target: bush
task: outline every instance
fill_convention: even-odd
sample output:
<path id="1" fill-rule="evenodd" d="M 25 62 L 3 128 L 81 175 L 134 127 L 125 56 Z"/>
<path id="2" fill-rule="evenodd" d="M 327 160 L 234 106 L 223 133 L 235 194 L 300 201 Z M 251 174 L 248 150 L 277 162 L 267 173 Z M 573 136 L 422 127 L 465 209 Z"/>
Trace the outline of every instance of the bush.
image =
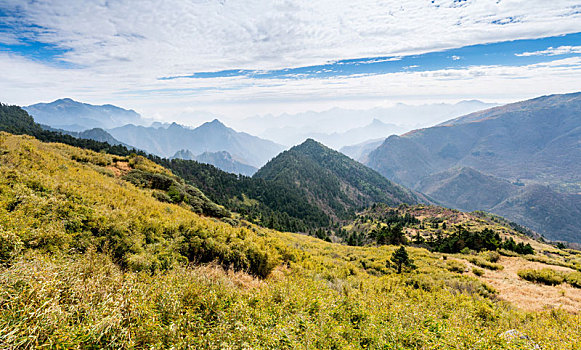
<path id="1" fill-rule="evenodd" d="M 494 251 L 485 251 L 480 254 L 481 257 L 490 262 L 495 263 L 499 261 L 500 259 L 500 255 L 498 252 Z"/>
<path id="2" fill-rule="evenodd" d="M 465 271 L 466 267 L 466 265 L 460 261 L 456 260 L 448 260 L 446 263 L 446 267 L 449 271 L 454 272 L 462 273 Z"/>
<path id="3" fill-rule="evenodd" d="M 565 281 L 572 286 L 577 288 L 581 288 L 581 272 L 572 272 L 565 275 Z"/>
<path id="4" fill-rule="evenodd" d="M 523 279 L 531 282 L 544 284 L 553 286 L 563 283 L 565 279 L 561 273 L 557 271 L 550 269 L 546 268 L 538 270 L 530 269 L 524 269 L 517 272 L 518 276 Z"/>
<path id="5" fill-rule="evenodd" d="M 228 268 L 246 271 L 256 276 L 263 278 L 267 276 L 280 262 L 280 257 L 275 249 L 268 247 L 262 247 L 248 239 L 237 237 L 230 237 L 227 242 L 220 241 L 218 236 L 213 237 L 207 231 L 189 227 L 183 230 L 183 238 L 180 249 L 180 253 L 190 261 L 198 263 L 206 263 L 215 261 Z"/>
<path id="6" fill-rule="evenodd" d="M 474 267 L 472 270 L 473 274 L 477 276 L 483 276 L 484 274 L 484 270 L 480 269 L 481 268 Z"/>
<path id="7" fill-rule="evenodd" d="M 435 279 L 428 275 L 422 274 L 416 274 L 406 279 L 405 284 L 416 289 L 420 289 L 426 291 L 434 291 L 442 288 L 442 284 L 440 281 L 436 281 Z"/>
<path id="8" fill-rule="evenodd" d="M 23 244 L 19 237 L 11 232 L 4 231 L 0 231 L 0 265 L 4 265 L 8 264 L 19 254 L 23 247 Z"/>
<path id="9" fill-rule="evenodd" d="M 502 265 L 495 263 L 490 262 L 486 260 L 479 256 L 475 256 L 477 257 L 472 257 L 468 259 L 468 261 L 477 266 L 488 269 L 493 270 L 501 270 L 505 268 Z"/>
<path id="10" fill-rule="evenodd" d="M 498 253 L 504 256 L 513 257 L 518 257 L 519 255 L 518 253 L 508 250 L 504 249 L 500 249 L 499 248 Z"/>

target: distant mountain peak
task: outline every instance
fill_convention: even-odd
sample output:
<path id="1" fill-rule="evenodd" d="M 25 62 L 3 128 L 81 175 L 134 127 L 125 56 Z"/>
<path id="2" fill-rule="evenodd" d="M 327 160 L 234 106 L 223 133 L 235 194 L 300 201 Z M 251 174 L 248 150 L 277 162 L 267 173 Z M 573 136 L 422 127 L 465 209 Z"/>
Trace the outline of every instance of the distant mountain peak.
<path id="1" fill-rule="evenodd" d="M 203 123 L 201 126 L 201 127 L 206 126 L 217 127 L 221 127 L 226 128 L 226 125 L 222 123 L 219 119 L 216 118 L 212 120 L 213 121 Z"/>
<path id="2" fill-rule="evenodd" d="M 39 103 L 22 108 L 35 118 L 36 122 L 55 128 L 73 131 L 81 131 L 96 128 L 109 129 L 129 124 L 140 125 L 150 124 L 149 122 L 140 116 L 137 112 L 112 105 L 94 105 L 76 101 L 67 97 L 47 103 Z"/>
<path id="3" fill-rule="evenodd" d="M 312 138 L 308 138 L 301 144 L 304 145 L 314 144 L 324 146 L 321 143 Z"/>
<path id="4" fill-rule="evenodd" d="M 61 102 L 65 102 L 69 103 L 73 102 L 80 103 L 72 99 L 67 97 L 68 98 L 64 98 L 60 99 L 54 101 L 53 103 Z"/>

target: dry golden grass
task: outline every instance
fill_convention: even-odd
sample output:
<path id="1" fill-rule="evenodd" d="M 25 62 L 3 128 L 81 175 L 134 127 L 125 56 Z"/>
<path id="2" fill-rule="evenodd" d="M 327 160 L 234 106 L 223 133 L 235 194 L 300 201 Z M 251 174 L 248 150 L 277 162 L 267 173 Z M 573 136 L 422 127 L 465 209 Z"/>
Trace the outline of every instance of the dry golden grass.
<path id="1" fill-rule="evenodd" d="M 571 272 L 575 270 L 563 267 L 548 265 L 537 262 L 533 262 L 517 257 L 501 257 L 499 263 L 503 265 L 505 269 L 496 271 L 485 270 L 484 274 L 480 279 L 493 286 L 498 292 L 498 298 L 502 300 L 507 301 L 521 309 L 529 311 L 540 311 L 550 309 L 556 309 L 560 308 L 569 312 L 577 313 L 581 311 L 581 289 L 575 288 L 567 284 L 563 284 L 555 286 L 551 286 L 534 283 L 521 279 L 517 274 L 518 270 L 525 269 L 536 269 L 549 268 L 559 271 Z"/>
<path id="2" fill-rule="evenodd" d="M 120 177 L 126 174 L 130 171 L 132 170 L 128 162 L 124 161 L 115 161 L 114 164 L 106 166 L 106 169 L 108 169 L 114 173 L 115 177 Z"/>

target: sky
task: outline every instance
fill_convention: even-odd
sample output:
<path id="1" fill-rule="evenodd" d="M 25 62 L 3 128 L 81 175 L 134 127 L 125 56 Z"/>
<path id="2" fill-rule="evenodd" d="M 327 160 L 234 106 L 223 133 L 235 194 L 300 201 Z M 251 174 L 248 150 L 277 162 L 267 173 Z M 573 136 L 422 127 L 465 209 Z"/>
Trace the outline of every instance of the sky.
<path id="1" fill-rule="evenodd" d="M 459 101 L 469 99 L 503 103 L 554 93 L 581 91 L 581 0 L 419 0 L 409 1 L 391 0 L 359 1 L 295 0 L 291 1 L 171 0 L 158 1 L 138 0 L 0 0 L 0 102 L 27 105 L 67 97 L 93 104 L 112 104 L 133 109 L 150 118 L 193 124 L 211 116 L 240 119 L 254 115 L 293 113 L 334 108 L 367 109 L 401 102 L 411 104 Z"/>

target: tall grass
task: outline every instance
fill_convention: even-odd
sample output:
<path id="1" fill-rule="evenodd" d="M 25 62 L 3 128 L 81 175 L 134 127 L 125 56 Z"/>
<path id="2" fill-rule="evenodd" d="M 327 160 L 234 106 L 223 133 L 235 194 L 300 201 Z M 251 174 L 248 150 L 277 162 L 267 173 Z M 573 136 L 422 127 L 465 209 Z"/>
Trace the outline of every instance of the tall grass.
<path id="1" fill-rule="evenodd" d="M 558 311 L 527 314 L 475 294 L 462 292 L 462 285 L 428 290 L 405 284 L 404 279 L 416 276 L 431 277 L 427 274 L 389 274 L 378 278 L 362 271 L 345 278 L 324 278 L 314 271 L 305 268 L 311 258 L 289 268 L 278 268 L 268 278 L 261 280 L 245 273 L 225 270 L 218 265 L 192 266 L 177 266 L 155 276 L 142 272 L 124 271 L 106 255 L 89 251 L 83 254 L 61 256 L 30 253 L 0 272 L 0 348 L 34 348 L 45 346 L 60 348 L 189 348 L 210 349 L 235 348 L 266 348 L 295 349 L 299 348 L 450 349 L 518 349 L 497 335 L 509 329 L 516 328 L 532 337 L 535 342 L 557 348 L 574 348 L 581 340 L 578 330 L 579 316 Z"/>

